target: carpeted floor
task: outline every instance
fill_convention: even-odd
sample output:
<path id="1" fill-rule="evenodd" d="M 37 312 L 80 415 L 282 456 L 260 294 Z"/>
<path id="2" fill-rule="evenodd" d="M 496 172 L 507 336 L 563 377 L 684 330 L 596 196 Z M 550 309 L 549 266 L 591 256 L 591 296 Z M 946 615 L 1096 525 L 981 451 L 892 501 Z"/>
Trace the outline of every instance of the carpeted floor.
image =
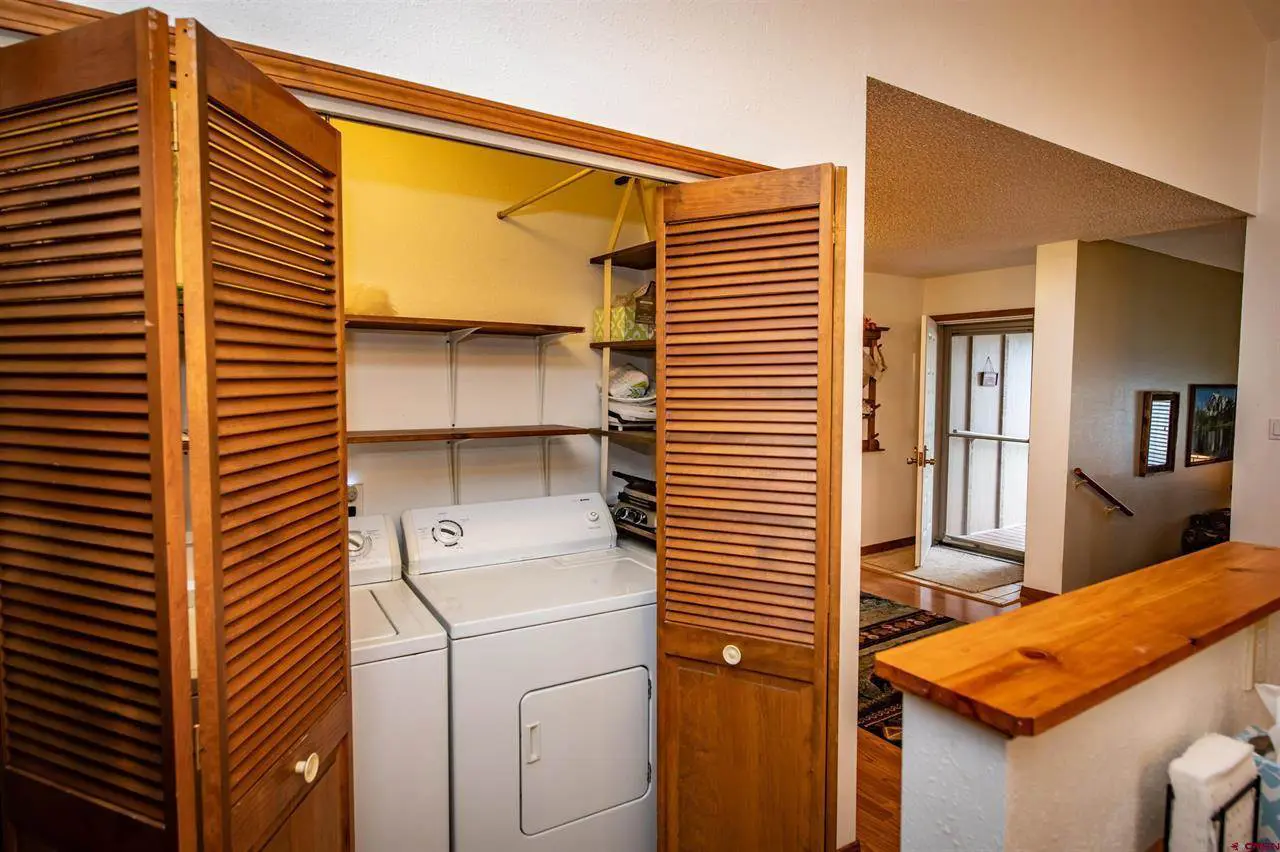
<path id="1" fill-rule="evenodd" d="M 1023 565 L 937 544 L 930 549 L 923 565 L 917 569 L 914 564 L 914 547 L 907 547 L 862 557 L 863 565 L 886 572 L 899 574 L 975 593 L 1023 581 Z"/>
<path id="2" fill-rule="evenodd" d="M 859 700 L 858 723 L 860 727 L 896 745 L 901 745 L 902 694 L 873 673 L 875 653 L 960 626 L 960 622 L 869 594 L 861 593 L 859 649 Z"/>

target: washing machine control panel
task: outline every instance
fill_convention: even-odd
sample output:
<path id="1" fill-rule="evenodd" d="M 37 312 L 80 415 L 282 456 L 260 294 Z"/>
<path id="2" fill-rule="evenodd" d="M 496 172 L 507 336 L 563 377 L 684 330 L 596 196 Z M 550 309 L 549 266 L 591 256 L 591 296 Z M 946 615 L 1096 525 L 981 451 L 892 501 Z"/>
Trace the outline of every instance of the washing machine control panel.
<path id="1" fill-rule="evenodd" d="M 581 494 L 409 510 L 402 518 L 407 550 L 406 572 L 416 574 L 513 562 L 608 548 L 616 544 L 616 529 L 603 497 L 596 493 Z"/>

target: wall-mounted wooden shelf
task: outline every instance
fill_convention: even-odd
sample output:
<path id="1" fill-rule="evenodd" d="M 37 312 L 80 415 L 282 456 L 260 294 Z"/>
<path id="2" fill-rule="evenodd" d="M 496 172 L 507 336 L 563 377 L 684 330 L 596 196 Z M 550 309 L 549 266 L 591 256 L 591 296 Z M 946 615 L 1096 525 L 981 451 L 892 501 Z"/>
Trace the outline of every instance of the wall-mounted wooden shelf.
<path id="1" fill-rule="evenodd" d="M 593 430 L 586 427 L 559 425 L 530 425 L 524 426 L 430 428 L 419 429 L 347 431 L 347 444 L 457 441 L 461 440 L 515 438 L 538 438 L 590 434 Z"/>
<path id="2" fill-rule="evenodd" d="M 656 446 L 656 431 L 630 431 L 597 429 L 590 429 L 591 434 L 598 436 L 605 436 L 623 445 L 642 451 L 652 451 Z"/>
<path id="3" fill-rule="evenodd" d="M 346 328 L 353 329 L 414 332 L 425 333 L 445 333 L 474 329 L 474 334 L 493 336 L 538 337 L 555 334 L 574 334 L 583 332 L 585 327 L 579 326 L 503 322 L 493 321 L 349 314 L 346 318 Z"/>
<path id="4" fill-rule="evenodd" d="M 615 527 L 619 533 L 626 534 L 651 543 L 656 543 L 656 535 L 654 532 L 619 521 L 615 521 Z"/>
<path id="5" fill-rule="evenodd" d="M 620 351 L 652 352 L 656 350 L 656 339 L 649 339 L 646 340 L 595 341 L 590 344 L 591 349 L 600 349 L 609 348 Z"/>
<path id="6" fill-rule="evenodd" d="M 620 249 L 591 258 L 590 263 L 597 265 L 601 265 L 610 258 L 613 262 L 613 266 L 639 270 L 651 270 L 656 268 L 657 258 L 655 240 L 640 244 Z"/>

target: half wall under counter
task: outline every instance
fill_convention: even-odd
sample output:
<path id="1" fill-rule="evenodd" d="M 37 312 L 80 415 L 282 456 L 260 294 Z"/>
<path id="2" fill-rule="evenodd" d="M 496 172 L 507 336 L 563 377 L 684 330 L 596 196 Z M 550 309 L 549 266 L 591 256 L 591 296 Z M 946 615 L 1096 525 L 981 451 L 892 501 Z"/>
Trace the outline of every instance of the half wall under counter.
<path id="1" fill-rule="evenodd" d="M 1272 723 L 1252 689 L 1254 681 L 1280 681 L 1280 623 L 1268 630 L 1269 618 L 1280 609 L 1280 549 L 1233 542 L 1151 567 L 886 652 L 877 657 L 876 672 L 904 691 L 902 849 L 1013 850 L 1048 848 L 1075 850 L 1147 850 L 1162 836 L 1167 763 L 1204 732 L 1235 733 L 1250 724 Z"/>

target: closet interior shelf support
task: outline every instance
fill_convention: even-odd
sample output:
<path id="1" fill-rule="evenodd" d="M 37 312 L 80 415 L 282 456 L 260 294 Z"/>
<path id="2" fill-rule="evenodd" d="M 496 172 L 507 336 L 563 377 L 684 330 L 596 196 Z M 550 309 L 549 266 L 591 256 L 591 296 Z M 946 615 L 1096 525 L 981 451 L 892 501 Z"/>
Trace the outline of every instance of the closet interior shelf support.
<path id="1" fill-rule="evenodd" d="M 449 415 L 451 428 L 457 426 L 458 367 L 457 350 L 459 343 L 476 332 L 478 328 L 466 328 L 449 332 L 445 334 L 447 361 L 449 396 Z"/>
<path id="2" fill-rule="evenodd" d="M 585 168 L 556 183 L 551 186 L 532 195 L 498 212 L 496 217 L 500 220 L 504 220 L 514 213 L 526 207 L 571 185 L 593 173 L 596 169 L 590 168 Z"/>
<path id="3" fill-rule="evenodd" d="M 461 466 L 460 451 L 461 444 L 471 439 L 467 438 L 460 438 L 449 441 L 448 468 L 452 499 L 453 505 L 461 504 L 460 479 Z"/>
<path id="4" fill-rule="evenodd" d="M 542 426 L 545 422 L 546 351 L 549 346 L 564 337 L 566 333 L 552 333 L 535 337 L 536 349 L 535 369 L 537 400 L 537 423 Z M 544 495 L 549 497 L 551 493 L 550 459 L 549 437 L 542 437 L 539 442 L 541 475 Z"/>

